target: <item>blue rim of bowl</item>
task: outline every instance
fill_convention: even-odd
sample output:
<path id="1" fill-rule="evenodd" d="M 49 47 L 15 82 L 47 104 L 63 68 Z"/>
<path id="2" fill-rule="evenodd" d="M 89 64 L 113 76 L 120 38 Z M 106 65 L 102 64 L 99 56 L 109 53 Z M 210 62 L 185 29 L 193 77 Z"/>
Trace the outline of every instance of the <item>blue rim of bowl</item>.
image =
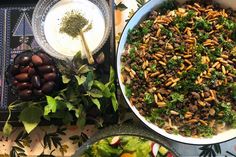
<path id="1" fill-rule="evenodd" d="M 220 142 L 215 142 L 207 144 L 195 144 L 182 141 L 178 141 L 178 140 L 167 137 L 161 134 L 155 130 L 150 127 L 151 126 L 146 125 L 144 121 L 139 118 L 137 114 L 134 113 L 132 109 L 128 103 L 126 99 L 127 98 L 124 92 L 121 90 L 127 104 L 132 111 L 133 113 L 142 123 L 143 124 L 152 130 L 159 135 L 169 140 L 171 140 L 178 143 L 190 145 L 196 146 L 211 145 L 216 144 L 220 144 L 236 139 L 236 136 L 226 140 L 224 140 Z M 150 1 L 154 1 L 155 0 L 151 0 L 147 2 L 144 5 L 137 9 L 134 13 L 130 18 L 129 20 L 125 25 L 122 31 L 120 36 L 120 40 L 118 42 L 116 50 L 118 56 L 119 44 L 120 46 L 120 41 L 127 28 L 130 21 L 135 15 L 136 17 L 137 12 L 138 12 L 148 4 L 152 2 Z M 117 68 L 119 67 L 119 63 L 121 63 L 120 59 L 119 61 L 118 58 L 117 56 L 116 63 Z M 118 70 L 117 72 L 118 82 L 121 87 L 121 84 L 123 84 L 120 80 L 118 73 Z M 154 8 L 158 8 L 158 5 L 154 7 Z M 139 19 L 139 23 L 143 20 L 141 19 L 140 21 Z M 146 121 L 147 121 L 145 117 L 144 116 L 145 120 Z M 148 11 L 150 12 L 153 10 Z"/>

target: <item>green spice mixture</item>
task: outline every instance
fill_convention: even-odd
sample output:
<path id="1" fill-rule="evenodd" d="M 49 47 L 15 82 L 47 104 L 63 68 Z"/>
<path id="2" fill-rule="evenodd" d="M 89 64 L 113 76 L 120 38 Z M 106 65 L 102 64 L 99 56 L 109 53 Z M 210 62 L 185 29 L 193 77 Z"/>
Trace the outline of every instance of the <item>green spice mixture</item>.
<path id="1" fill-rule="evenodd" d="M 80 33 L 85 26 L 88 25 L 89 21 L 84 17 L 82 16 L 80 12 L 72 10 L 72 11 L 66 13 L 64 17 L 62 19 L 60 31 L 61 33 L 65 33 L 74 38 L 76 38 Z M 90 24 L 87 29 L 91 29 L 92 27 L 92 25 Z"/>
<path id="2" fill-rule="evenodd" d="M 193 1 L 180 5 L 172 1 L 164 4 L 158 11 L 154 11 L 150 13 L 149 17 L 129 32 L 125 51 L 122 57 L 122 66 L 123 64 L 121 79 L 126 88 L 126 94 L 130 101 L 147 120 L 166 130 L 168 133 L 179 134 L 184 136 L 201 137 L 208 137 L 223 131 L 228 128 L 236 128 L 236 51 L 236 15 L 235 11 L 228 9 L 221 9 L 218 4 L 214 4 L 209 1 Z"/>

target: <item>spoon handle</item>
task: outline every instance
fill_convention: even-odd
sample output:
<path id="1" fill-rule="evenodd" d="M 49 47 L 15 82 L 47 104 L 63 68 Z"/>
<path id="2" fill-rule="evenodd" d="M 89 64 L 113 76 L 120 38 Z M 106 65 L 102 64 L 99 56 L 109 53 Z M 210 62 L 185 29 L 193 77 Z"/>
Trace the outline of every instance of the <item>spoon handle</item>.
<path id="1" fill-rule="evenodd" d="M 89 64 L 94 64 L 94 59 L 90 51 L 84 36 L 83 32 L 81 30 L 80 34 L 83 44 L 85 48 L 85 51 L 87 59 Z"/>

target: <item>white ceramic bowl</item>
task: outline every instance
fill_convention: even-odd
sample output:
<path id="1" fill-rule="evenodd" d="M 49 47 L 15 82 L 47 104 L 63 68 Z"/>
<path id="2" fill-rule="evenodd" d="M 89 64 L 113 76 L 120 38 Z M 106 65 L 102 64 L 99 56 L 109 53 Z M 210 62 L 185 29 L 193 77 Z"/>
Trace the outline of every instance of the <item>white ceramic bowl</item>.
<path id="1" fill-rule="evenodd" d="M 176 135 L 167 133 L 164 129 L 162 129 L 155 125 L 147 121 L 139 112 L 135 107 L 131 105 L 129 100 L 125 95 L 125 87 L 122 83 L 120 77 L 121 79 L 121 58 L 122 54 L 124 51 L 124 46 L 125 46 L 129 30 L 134 28 L 135 26 L 141 22 L 143 18 L 145 18 L 148 13 L 156 8 L 166 0 L 151 0 L 147 3 L 135 13 L 126 26 L 123 32 L 118 46 L 117 61 L 117 68 L 119 81 L 121 88 L 122 91 L 129 106 L 138 118 L 146 125 L 157 133 L 161 134 L 161 135 L 173 140 L 176 141 L 189 144 L 201 145 L 208 144 L 219 143 L 236 138 L 236 129 L 231 129 L 223 132 L 216 135 L 211 138 L 199 138 L 185 137 L 180 135 Z M 231 7 L 232 9 L 236 9 L 236 1 L 234 0 L 214 0 L 217 2 L 223 7 L 228 8 L 226 7 Z M 181 3 L 182 3 L 186 1 L 187 0 L 176 0 Z"/>

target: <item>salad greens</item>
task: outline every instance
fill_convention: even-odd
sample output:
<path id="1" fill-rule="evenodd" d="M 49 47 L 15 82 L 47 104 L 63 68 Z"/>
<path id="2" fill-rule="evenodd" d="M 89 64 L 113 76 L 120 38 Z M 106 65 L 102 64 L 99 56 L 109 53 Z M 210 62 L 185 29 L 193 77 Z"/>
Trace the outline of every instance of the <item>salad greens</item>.
<path id="1" fill-rule="evenodd" d="M 168 155 L 172 157 L 173 157 L 172 153 L 171 153 L 164 147 L 157 144 L 158 148 L 154 148 L 153 146 L 155 143 L 146 139 L 140 137 L 130 136 L 122 136 L 116 137 L 118 136 L 114 137 L 111 137 L 104 139 L 101 140 L 92 145 L 83 153 L 82 157 L 151 157 L 155 154 L 155 157 L 165 157 Z M 115 142 L 112 140 L 116 139 L 116 141 Z"/>

